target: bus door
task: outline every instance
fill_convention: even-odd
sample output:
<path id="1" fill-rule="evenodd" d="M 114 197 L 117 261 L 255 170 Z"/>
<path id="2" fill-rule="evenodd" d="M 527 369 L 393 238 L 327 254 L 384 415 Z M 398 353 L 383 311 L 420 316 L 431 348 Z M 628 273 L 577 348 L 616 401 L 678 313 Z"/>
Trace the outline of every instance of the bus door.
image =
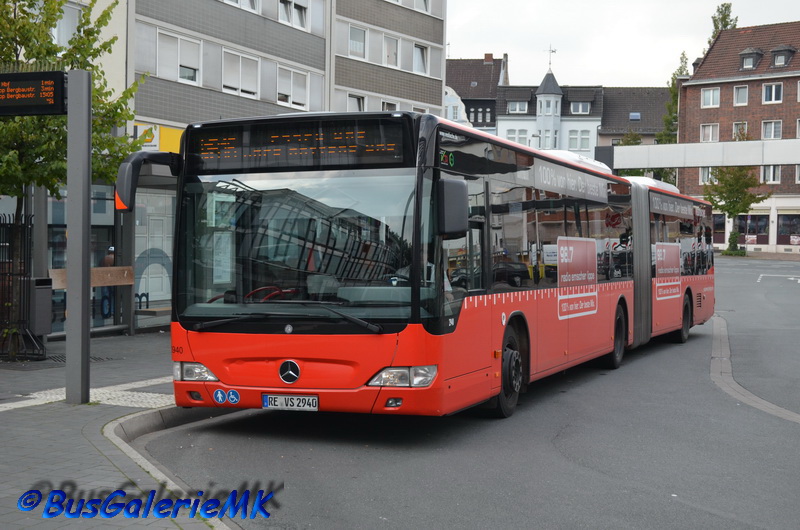
<path id="1" fill-rule="evenodd" d="M 567 362 L 568 348 L 569 320 L 562 317 L 559 312 L 562 301 L 559 277 L 561 267 L 559 261 L 559 242 L 565 235 L 566 214 L 564 197 L 559 193 L 537 190 L 538 197 L 536 213 L 537 251 L 537 266 L 542 272 L 537 291 L 538 298 L 536 328 L 534 333 L 537 346 L 537 354 L 533 364 L 536 372 L 547 371 Z"/>
<path id="2" fill-rule="evenodd" d="M 485 182 L 483 178 L 467 177 L 469 208 L 469 229 L 463 237 L 441 240 L 441 248 L 436 250 L 434 259 L 428 261 L 437 264 L 435 269 L 443 271 L 444 296 L 437 321 L 441 323 L 437 333 L 441 333 L 444 377 L 459 377 L 450 383 L 454 392 L 465 392 L 472 396 L 489 392 L 491 381 L 485 376 L 493 361 L 491 354 L 493 350 L 492 333 L 488 332 L 487 325 L 490 309 L 486 299 L 486 275 L 484 266 L 485 232 Z M 447 175 L 446 178 L 465 178 L 457 175 Z"/>

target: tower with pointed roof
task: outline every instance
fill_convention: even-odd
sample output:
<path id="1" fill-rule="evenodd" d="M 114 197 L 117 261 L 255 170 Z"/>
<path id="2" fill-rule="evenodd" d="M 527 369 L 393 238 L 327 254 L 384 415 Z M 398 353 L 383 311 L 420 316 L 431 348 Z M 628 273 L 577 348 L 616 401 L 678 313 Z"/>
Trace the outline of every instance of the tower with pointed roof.
<path id="1" fill-rule="evenodd" d="M 539 144 L 542 149 L 559 149 L 559 134 L 561 127 L 561 108 L 563 93 L 551 69 L 549 69 L 537 90 L 535 94 L 537 103 L 536 113 L 537 119 L 537 127 L 539 132 L 540 138 Z"/>

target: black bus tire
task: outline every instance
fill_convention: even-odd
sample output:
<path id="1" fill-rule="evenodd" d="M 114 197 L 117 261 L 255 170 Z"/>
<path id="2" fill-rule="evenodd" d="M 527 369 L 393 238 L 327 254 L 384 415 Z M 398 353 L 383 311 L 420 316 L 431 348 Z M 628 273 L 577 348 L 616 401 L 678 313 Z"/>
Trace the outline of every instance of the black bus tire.
<path id="1" fill-rule="evenodd" d="M 684 343 L 688 341 L 690 329 L 692 326 L 692 305 L 691 298 L 688 292 L 687 292 L 683 299 L 682 314 L 682 321 L 681 328 L 670 333 L 670 338 L 677 343 Z"/>
<path id="2" fill-rule="evenodd" d="M 496 417 L 505 418 L 512 416 L 517 405 L 523 382 L 523 362 L 522 358 L 523 352 L 520 351 L 520 342 L 514 327 L 509 325 L 504 333 L 503 344 L 501 379 L 501 390 L 497 398 L 496 406 L 493 412 Z"/>
<path id="3" fill-rule="evenodd" d="M 608 369 L 616 369 L 620 367 L 624 356 L 627 340 L 627 323 L 622 305 L 618 305 L 615 313 L 614 326 L 613 350 L 605 356 L 605 364 Z"/>

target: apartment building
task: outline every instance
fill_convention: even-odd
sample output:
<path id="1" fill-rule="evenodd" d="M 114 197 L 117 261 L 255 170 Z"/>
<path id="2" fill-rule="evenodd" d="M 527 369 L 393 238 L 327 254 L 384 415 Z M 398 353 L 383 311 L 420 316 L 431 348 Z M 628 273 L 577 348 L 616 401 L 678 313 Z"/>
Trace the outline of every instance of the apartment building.
<path id="1" fill-rule="evenodd" d="M 680 85 L 679 143 L 701 143 L 733 142 L 744 135 L 747 139 L 771 143 L 800 138 L 800 22 L 784 23 L 724 30 L 715 39 L 704 58 L 696 63 L 693 74 Z M 731 230 L 741 232 L 740 243 L 755 251 L 800 252 L 800 153 L 794 150 L 796 156 L 788 158 L 788 163 L 761 165 L 756 168 L 761 184 L 761 191 L 772 191 L 772 197 L 763 202 L 753 205 L 751 210 L 734 220 L 728 219 L 721 213 L 715 213 L 715 244 L 723 245 Z M 702 197 L 705 184 L 712 178 L 711 167 L 683 168 L 678 172 L 678 185 L 684 193 Z"/>
<path id="2" fill-rule="evenodd" d="M 119 93 L 136 79 L 145 78 L 133 101 L 135 120 L 126 133 L 145 139 L 144 149 L 179 152 L 181 132 L 189 122 L 297 112 L 411 110 L 441 114 L 443 109 L 445 62 L 445 0 L 120 0 L 103 34 L 104 38 L 117 37 L 112 53 L 102 59 L 108 85 Z M 137 192 L 133 257 L 139 326 L 163 322 L 164 317 L 151 317 L 146 308 L 170 305 L 175 190 L 152 188 Z M 121 248 L 121 228 L 113 206 L 113 185 L 92 186 L 92 265 L 99 265 L 112 246 L 116 249 L 117 260 L 132 250 Z M 65 266 L 66 247 L 65 200 L 48 199 L 48 269 Z M 88 0 L 69 0 L 53 37 L 63 44 L 73 35 L 82 10 L 89 4 Z M 94 327 L 110 325 L 119 316 L 98 292 L 92 310 Z M 54 293 L 54 332 L 64 328 L 64 291 Z M 0 198 L 0 212 L 13 209 L 13 199 Z M 98 0 L 97 12 L 111 4 L 111 0 Z"/>

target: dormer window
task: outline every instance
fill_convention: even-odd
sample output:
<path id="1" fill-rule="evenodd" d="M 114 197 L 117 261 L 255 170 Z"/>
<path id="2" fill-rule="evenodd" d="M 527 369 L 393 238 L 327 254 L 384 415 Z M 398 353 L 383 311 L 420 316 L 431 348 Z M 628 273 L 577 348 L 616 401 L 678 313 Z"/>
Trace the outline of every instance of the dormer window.
<path id="1" fill-rule="evenodd" d="M 758 65 L 763 55 L 763 50 L 756 48 L 748 48 L 739 53 L 741 61 L 741 70 L 751 70 L 755 69 Z"/>
<path id="2" fill-rule="evenodd" d="M 787 66 L 790 61 L 793 54 L 797 51 L 794 47 L 787 45 L 783 45 L 771 50 L 772 58 L 772 67 L 781 68 Z"/>
<path id="3" fill-rule="evenodd" d="M 571 114 L 576 115 L 582 115 L 589 114 L 591 109 L 591 103 L 587 101 L 580 102 L 576 101 L 577 102 L 571 102 Z"/>

